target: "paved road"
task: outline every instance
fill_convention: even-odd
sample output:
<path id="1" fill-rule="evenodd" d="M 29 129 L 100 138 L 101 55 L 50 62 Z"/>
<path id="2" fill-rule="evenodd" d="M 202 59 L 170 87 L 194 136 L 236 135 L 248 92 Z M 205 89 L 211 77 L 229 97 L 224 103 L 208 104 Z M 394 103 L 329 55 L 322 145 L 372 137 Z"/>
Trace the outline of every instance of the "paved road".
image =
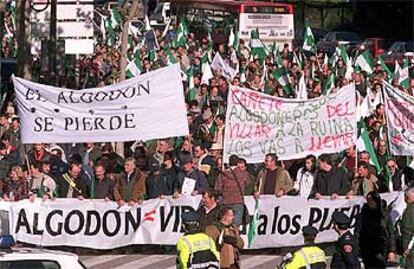
<path id="1" fill-rule="evenodd" d="M 142 268 L 161 269 L 175 269 L 175 255 L 161 255 L 163 254 L 145 255 L 134 254 L 130 255 L 111 255 L 89 256 L 80 256 L 81 261 L 90 269 L 138 269 Z M 281 262 L 281 256 L 274 255 L 268 254 L 270 255 L 242 255 L 241 257 L 243 269 L 255 268 L 256 269 L 273 269 Z"/>

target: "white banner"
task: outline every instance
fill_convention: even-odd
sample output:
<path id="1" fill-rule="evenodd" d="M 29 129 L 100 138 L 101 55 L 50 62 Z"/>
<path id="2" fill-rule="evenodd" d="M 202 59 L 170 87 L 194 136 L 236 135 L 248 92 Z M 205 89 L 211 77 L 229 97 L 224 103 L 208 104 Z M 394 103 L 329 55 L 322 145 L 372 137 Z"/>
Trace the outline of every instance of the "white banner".
<path id="1" fill-rule="evenodd" d="M 388 130 L 388 135 L 390 144 L 391 155 L 402 155 L 409 156 L 414 155 L 414 97 L 407 94 L 395 88 L 387 82 L 383 82 L 385 96 L 384 96 L 386 111 Z"/>
<path id="2" fill-rule="evenodd" d="M 182 234 L 181 225 L 181 213 L 198 209 L 202 196 L 184 196 L 179 199 L 168 198 L 163 200 L 157 199 L 146 201 L 140 206 L 118 208 L 117 203 L 94 200 L 59 199 L 52 201 L 30 203 L 28 200 L 17 202 L 0 202 L 0 209 L 9 211 L 11 233 L 20 241 L 43 246 L 76 246 L 100 249 L 110 249 L 133 244 L 160 244 L 175 245 Z M 337 238 L 331 221 L 332 213 L 339 210 L 351 217 L 353 227 L 356 217 L 365 201 L 363 197 L 355 197 L 348 199 L 341 197 L 333 201 L 329 197 L 318 200 L 308 200 L 297 197 L 290 197 L 276 198 L 272 195 L 265 195 L 260 197 L 259 212 L 259 219 L 253 243 L 251 248 L 268 248 L 292 246 L 303 244 L 303 238 L 301 234 L 302 227 L 311 224 L 320 231 L 317 238 L 317 242 L 334 242 Z M 404 199 L 397 199 L 398 203 L 392 206 L 400 211 L 391 214 L 397 218 L 405 208 Z M 389 204 L 404 193 L 395 192 L 381 195 Z M 246 196 L 245 201 L 251 215 L 254 210 L 255 201 L 252 196 Z M 248 241 L 246 233 L 250 227 L 243 227 L 242 232 L 246 249 Z"/>
<path id="3" fill-rule="evenodd" d="M 188 125 L 179 65 L 175 64 L 116 84 L 100 88 L 73 90 L 49 86 L 35 83 L 19 78 L 13 77 L 19 114 L 21 122 L 21 137 L 23 143 L 52 142 L 68 143 L 83 142 L 98 142 L 144 140 L 188 135 Z"/>
<path id="4" fill-rule="evenodd" d="M 229 79 L 233 79 L 236 75 L 238 72 L 238 70 L 236 70 L 226 63 L 222 57 L 221 57 L 219 52 L 217 52 L 211 64 L 211 68 L 214 70 L 221 70 L 223 76 Z"/>
<path id="5" fill-rule="evenodd" d="M 228 99 L 224 148 L 224 159 L 227 164 L 230 155 L 235 154 L 251 163 L 263 163 L 266 153 L 276 153 L 281 160 L 302 158 L 309 154 L 318 155 L 325 153 L 335 153 L 354 145 L 356 141 L 356 119 L 355 92 L 354 85 L 348 85 L 340 89 L 338 93 L 320 97 L 315 99 L 305 100 L 278 98 L 244 88 L 232 87 L 229 92 Z"/>

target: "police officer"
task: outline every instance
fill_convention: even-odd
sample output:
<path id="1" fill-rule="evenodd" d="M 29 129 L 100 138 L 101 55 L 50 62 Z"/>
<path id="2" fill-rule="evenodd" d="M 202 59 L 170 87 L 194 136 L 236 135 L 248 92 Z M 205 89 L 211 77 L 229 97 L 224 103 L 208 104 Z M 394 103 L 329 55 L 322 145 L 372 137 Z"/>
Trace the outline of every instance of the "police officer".
<path id="1" fill-rule="evenodd" d="M 335 251 L 332 258 L 331 265 L 331 269 L 360 269 L 360 263 L 358 257 L 359 252 L 358 247 L 358 242 L 356 238 L 349 230 L 349 226 L 351 221 L 350 218 L 341 212 L 333 212 L 332 219 L 334 223 L 334 227 L 339 236 L 338 240 L 335 245 Z"/>
<path id="2" fill-rule="evenodd" d="M 215 242 L 207 235 L 201 232 L 199 228 L 199 215 L 194 212 L 184 212 L 182 215 L 182 224 L 185 232 L 184 236 L 180 238 L 177 244 L 177 268 L 182 269 L 200 268 L 201 269 L 219 269 L 220 265 L 219 263 L 220 255 L 216 248 Z"/>
<path id="3" fill-rule="evenodd" d="M 317 229 L 309 225 L 302 228 L 302 231 L 304 239 L 305 246 L 298 251 L 294 253 L 292 260 L 283 267 L 285 269 L 309 269 L 307 268 L 316 269 L 326 269 L 326 259 L 324 251 L 315 245 L 315 240 L 318 232 Z"/>

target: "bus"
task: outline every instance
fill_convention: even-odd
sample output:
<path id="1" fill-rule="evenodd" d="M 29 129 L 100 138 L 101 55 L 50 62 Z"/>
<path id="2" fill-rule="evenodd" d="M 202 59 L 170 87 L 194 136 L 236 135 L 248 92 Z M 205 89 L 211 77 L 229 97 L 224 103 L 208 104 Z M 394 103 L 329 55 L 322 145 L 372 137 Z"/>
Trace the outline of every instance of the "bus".
<path id="1" fill-rule="evenodd" d="M 231 26 L 238 30 L 240 38 L 248 41 L 252 30 L 258 29 L 261 40 L 267 44 L 275 42 L 280 48 L 285 42 L 291 46 L 294 38 L 294 9 L 292 4 L 251 1 L 217 0 L 172 0 L 168 2 L 173 17 L 173 22 L 180 23 L 175 19 L 186 16 L 192 28 L 198 32 L 205 33 L 216 28 L 229 29 Z M 229 32 L 223 33 L 228 37 Z"/>

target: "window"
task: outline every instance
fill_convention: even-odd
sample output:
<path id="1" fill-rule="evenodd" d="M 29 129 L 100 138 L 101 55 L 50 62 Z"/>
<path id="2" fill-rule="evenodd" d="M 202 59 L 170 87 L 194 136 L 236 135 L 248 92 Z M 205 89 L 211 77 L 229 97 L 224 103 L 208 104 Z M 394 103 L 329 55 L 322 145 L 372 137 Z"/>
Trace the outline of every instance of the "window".
<path id="1" fill-rule="evenodd" d="M 28 269 L 26 268 L 35 269 L 59 269 L 61 268 L 59 264 L 55 261 L 35 260 L 20 260 L 16 261 L 1 261 L 0 264 L 0 269 Z"/>

